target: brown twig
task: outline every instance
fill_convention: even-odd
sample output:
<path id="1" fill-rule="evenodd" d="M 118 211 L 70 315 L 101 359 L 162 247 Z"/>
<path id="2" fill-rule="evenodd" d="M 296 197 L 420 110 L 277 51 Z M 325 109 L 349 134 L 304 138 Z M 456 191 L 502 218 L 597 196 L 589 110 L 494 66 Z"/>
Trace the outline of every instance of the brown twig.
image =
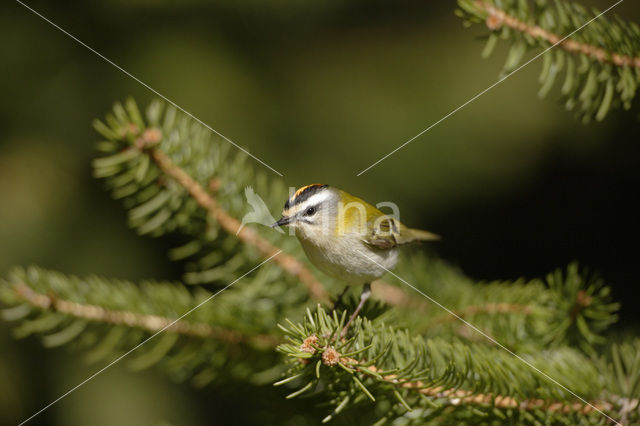
<path id="1" fill-rule="evenodd" d="M 109 310 L 96 305 L 78 303 L 59 298 L 52 294 L 46 295 L 35 291 L 25 283 L 18 283 L 13 285 L 16 294 L 27 303 L 34 307 L 44 310 L 51 310 L 75 317 L 106 324 L 121 325 L 138 328 L 154 333 L 162 330 L 202 338 L 210 338 L 225 341 L 231 343 L 247 342 L 251 341 L 261 346 L 275 346 L 280 342 L 271 335 L 262 335 L 248 336 L 235 331 L 212 326 L 204 323 L 196 323 L 159 316 L 118 310 Z"/>
<path id="2" fill-rule="evenodd" d="M 400 379 L 394 374 L 381 376 L 383 381 L 394 386 L 415 391 L 426 396 L 448 399 L 450 405 L 458 406 L 465 404 L 494 406 L 500 408 L 506 408 L 530 410 L 543 409 L 550 412 L 561 413 L 579 412 L 585 414 L 596 412 L 597 410 L 608 411 L 614 407 L 612 403 L 605 401 L 597 401 L 589 405 L 579 402 L 571 403 L 545 400 L 536 398 L 520 400 L 512 397 L 492 394 L 475 393 L 464 389 L 447 389 L 441 386 L 432 387 L 419 380 L 408 380 Z M 382 371 L 374 365 L 369 365 L 353 358 L 342 357 L 338 360 L 343 366 L 371 377 L 371 372 L 378 373 Z M 323 362 L 329 366 L 337 364 L 337 362 L 331 363 Z M 367 371 L 363 371 L 361 366 L 365 366 Z M 335 351 L 330 347 L 325 349 Z"/>
<path id="3" fill-rule="evenodd" d="M 474 5 L 487 13 L 486 24 L 489 29 L 493 31 L 497 30 L 504 26 L 508 27 L 519 32 L 527 34 L 535 38 L 544 40 L 553 45 L 559 42 L 558 46 L 567 52 L 583 54 L 603 63 L 610 63 L 617 66 L 624 67 L 631 67 L 640 68 L 640 57 L 634 57 L 613 52 L 609 52 L 602 48 L 568 38 L 563 41 L 563 37 L 548 31 L 536 25 L 529 24 L 520 20 L 504 11 L 485 1 L 477 0 Z"/>

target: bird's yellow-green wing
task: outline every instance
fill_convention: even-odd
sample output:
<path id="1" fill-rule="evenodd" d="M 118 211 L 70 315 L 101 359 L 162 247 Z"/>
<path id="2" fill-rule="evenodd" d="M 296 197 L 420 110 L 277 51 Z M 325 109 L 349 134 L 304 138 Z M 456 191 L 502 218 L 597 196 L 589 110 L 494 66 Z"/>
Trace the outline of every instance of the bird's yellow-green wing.
<path id="1" fill-rule="evenodd" d="M 383 249 L 387 249 L 417 241 L 439 240 L 439 236 L 430 232 L 426 231 L 408 228 L 397 219 L 384 213 L 370 204 L 354 196 L 343 191 L 342 194 L 342 213 L 339 214 L 339 225 L 349 232 L 357 232 L 361 233 L 365 243 L 373 247 Z"/>

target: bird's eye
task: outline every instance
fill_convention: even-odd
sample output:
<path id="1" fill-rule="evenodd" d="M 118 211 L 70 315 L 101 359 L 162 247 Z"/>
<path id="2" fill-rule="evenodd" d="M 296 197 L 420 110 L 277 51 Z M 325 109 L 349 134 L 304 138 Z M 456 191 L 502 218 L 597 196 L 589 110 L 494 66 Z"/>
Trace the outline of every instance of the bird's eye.
<path id="1" fill-rule="evenodd" d="M 316 208 L 314 207 L 310 207 L 305 211 L 305 215 L 308 216 L 310 216 L 316 213 Z"/>

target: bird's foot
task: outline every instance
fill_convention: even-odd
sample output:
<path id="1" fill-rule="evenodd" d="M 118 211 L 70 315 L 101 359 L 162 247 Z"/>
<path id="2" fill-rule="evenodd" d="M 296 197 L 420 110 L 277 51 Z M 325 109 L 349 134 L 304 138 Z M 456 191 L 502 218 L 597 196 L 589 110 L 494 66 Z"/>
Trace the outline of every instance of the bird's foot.
<path id="1" fill-rule="evenodd" d="M 350 317 L 343 329 L 341 333 L 341 337 L 345 337 L 351 324 L 355 319 L 363 307 L 365 303 L 371 295 L 371 285 L 368 283 L 364 285 L 363 290 L 361 294 L 360 301 L 356 309 Z"/>

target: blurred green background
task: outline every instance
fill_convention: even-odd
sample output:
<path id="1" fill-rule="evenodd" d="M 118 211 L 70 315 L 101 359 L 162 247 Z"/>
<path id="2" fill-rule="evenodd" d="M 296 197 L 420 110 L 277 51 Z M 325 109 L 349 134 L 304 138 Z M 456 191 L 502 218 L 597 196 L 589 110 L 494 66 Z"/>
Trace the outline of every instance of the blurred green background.
<path id="1" fill-rule="evenodd" d="M 639 295 L 636 278 L 639 209 L 636 205 L 640 160 L 638 111 L 612 113 L 604 122 L 583 126 L 561 106 L 556 90 L 545 101 L 537 98 L 539 63 L 532 64 L 363 175 L 357 173 L 496 81 L 506 54 L 504 43 L 488 61 L 480 58 L 485 30 L 479 26 L 467 30 L 454 15 L 455 2 L 330 0 L 322 2 L 282 1 L 104 1 L 89 2 L 28 2 L 35 9 L 284 174 L 288 186 L 326 181 L 373 202 L 390 200 L 399 204 L 403 221 L 444 235 L 437 252 L 479 280 L 540 276 L 575 259 L 601 274 L 623 303 L 622 327 L 639 322 L 640 314 L 629 302 Z M 165 257 L 169 242 L 138 237 L 126 228 L 126 214 L 89 175 L 97 136 L 90 126 L 93 118 L 102 117 L 114 101 L 133 95 L 142 106 L 154 97 L 149 91 L 17 3 L 8 2 L 0 15 L 2 65 L 0 72 L 0 271 L 3 276 L 11 265 L 32 263 L 74 274 L 94 273 L 135 280 L 147 277 L 177 279 L 180 271 Z M 151 372 L 131 373 L 119 364 L 33 420 L 30 425 L 151 425 L 267 422 L 273 411 L 262 403 L 259 395 L 242 395 L 242 390 L 214 389 L 199 393 Z M 0 324 L 0 424 L 17 424 L 97 369 L 66 350 L 43 350 L 35 339 L 14 341 L 6 324 Z M 613 13 L 640 23 L 640 4 L 624 1 Z M 294 413 L 305 408 L 289 402 L 277 418 L 295 423 Z M 604 9 L 613 2 L 593 0 L 582 3 Z M 229 413 L 229 407 L 241 403 L 245 408 Z"/>

